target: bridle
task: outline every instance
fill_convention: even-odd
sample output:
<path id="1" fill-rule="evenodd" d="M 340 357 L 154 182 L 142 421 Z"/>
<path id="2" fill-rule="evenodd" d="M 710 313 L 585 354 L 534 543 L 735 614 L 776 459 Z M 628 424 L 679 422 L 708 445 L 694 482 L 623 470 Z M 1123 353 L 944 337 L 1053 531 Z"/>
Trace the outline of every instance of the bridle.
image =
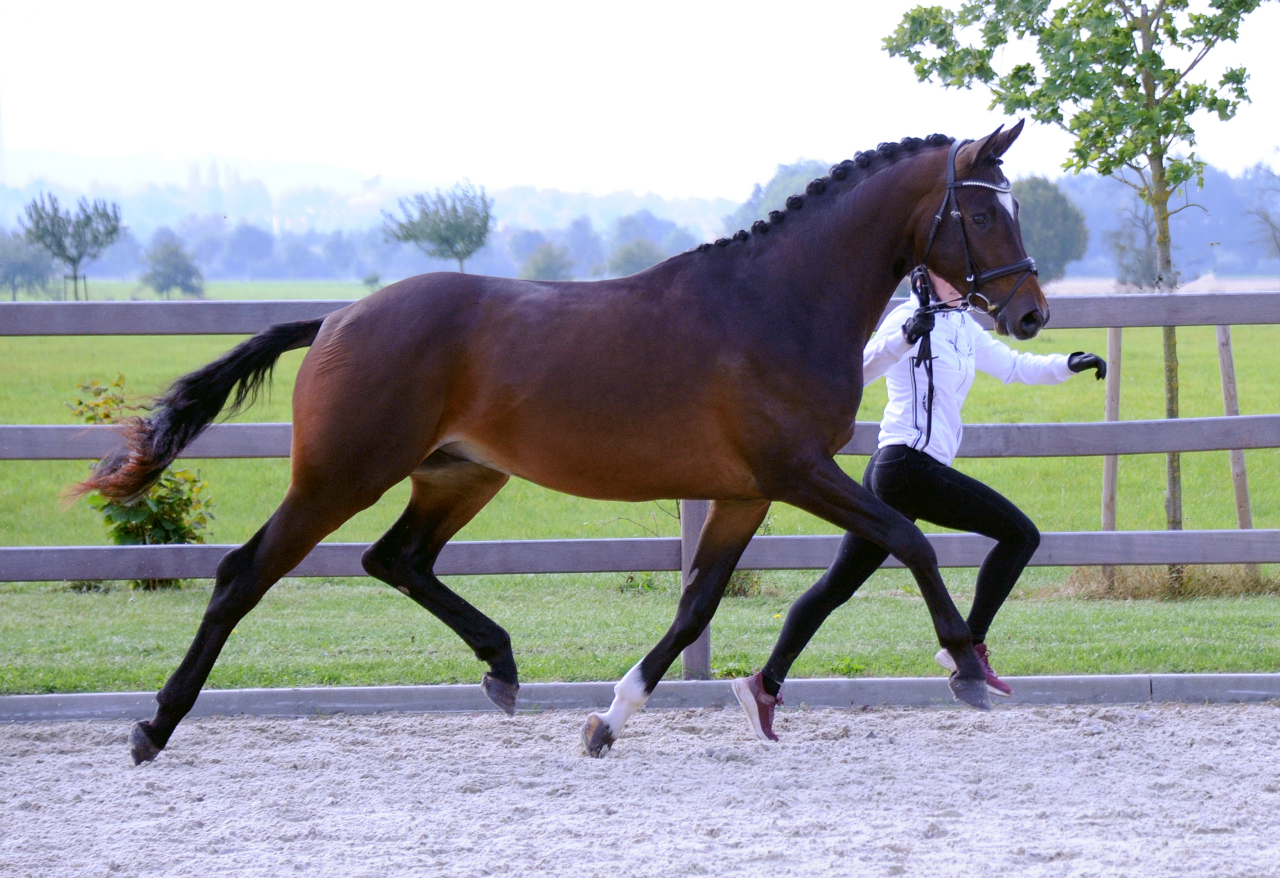
<path id="1" fill-rule="evenodd" d="M 985 188 L 1001 194 L 1011 193 L 1011 184 L 1007 182 L 999 184 L 976 180 L 956 180 L 956 158 L 961 147 L 973 141 L 954 140 L 950 148 L 947 164 L 946 193 L 933 221 L 921 262 L 912 270 L 910 278 L 911 288 L 919 303 L 916 314 L 949 310 L 949 306 L 930 301 L 936 297 L 927 268 L 927 261 L 945 215 L 949 212 L 957 227 L 966 263 L 966 281 L 971 285 L 964 297 L 967 307 L 981 310 L 996 319 L 1029 276 L 1039 275 L 1033 258 L 1029 257 L 982 272 L 978 270 L 969 245 L 956 191 L 959 187 L 968 186 Z M 926 332 L 919 339 L 916 354 L 911 360 L 913 368 L 924 368 L 927 380 L 926 413 L 926 429 L 922 448 L 927 446 L 931 438 L 934 385 L 930 334 Z M 1020 272 L 1020 276 L 1007 296 L 995 306 L 981 290 L 983 284 Z"/>
<path id="2" fill-rule="evenodd" d="M 965 227 L 956 192 L 958 188 L 966 186 L 985 188 L 1001 194 L 1011 193 L 1011 184 L 1007 182 L 999 184 L 976 180 L 956 180 L 956 161 L 959 150 L 971 141 L 956 140 L 951 144 L 947 164 L 946 194 L 934 218 L 920 264 L 912 271 L 912 288 L 918 296 L 922 293 L 921 307 L 929 307 L 929 295 L 933 292 L 926 268 L 929 255 L 945 216 L 949 212 L 957 227 L 966 263 L 966 280 L 971 286 L 964 299 L 970 307 L 984 311 L 992 317 L 998 317 L 1029 276 L 1039 275 L 1033 258 L 1029 257 L 982 272 L 978 270 L 968 242 Z M 1008 294 L 999 304 L 995 304 L 980 290 L 985 283 L 1021 272 L 1021 275 Z"/>

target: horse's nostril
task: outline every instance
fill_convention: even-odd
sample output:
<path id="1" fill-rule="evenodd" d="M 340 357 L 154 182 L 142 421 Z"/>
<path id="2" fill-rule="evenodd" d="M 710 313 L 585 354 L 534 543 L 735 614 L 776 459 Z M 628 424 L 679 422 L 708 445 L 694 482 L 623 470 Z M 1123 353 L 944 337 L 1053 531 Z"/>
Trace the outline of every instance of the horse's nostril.
<path id="1" fill-rule="evenodd" d="M 1039 309 L 1034 309 L 1022 317 L 1020 323 L 1020 327 L 1027 336 L 1035 335 L 1045 324 L 1045 317 Z"/>

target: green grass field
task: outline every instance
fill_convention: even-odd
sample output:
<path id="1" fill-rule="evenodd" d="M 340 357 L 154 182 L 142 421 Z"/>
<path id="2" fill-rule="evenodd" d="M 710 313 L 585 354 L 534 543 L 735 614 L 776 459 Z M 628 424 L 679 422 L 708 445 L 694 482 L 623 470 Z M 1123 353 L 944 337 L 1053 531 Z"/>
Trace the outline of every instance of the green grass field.
<path id="1" fill-rule="evenodd" d="M 335 583 L 293 580 L 278 585 L 238 627 L 209 679 L 213 688 L 477 682 L 484 668 L 443 625 L 394 590 L 367 580 Z M 1161 602 L 1141 601 L 1011 600 L 990 633 L 997 669 L 1007 674 L 1280 671 L 1280 600 L 1270 597 Z M 75 594 L 50 584 L 0 585 L 0 692 L 148 690 L 158 688 L 182 658 L 210 594 L 207 584 L 174 592 Z M 677 592 L 673 575 L 658 577 L 663 586 L 645 595 L 621 591 L 619 575 L 456 578 L 453 586 L 510 630 L 523 681 L 619 679 L 658 639 L 673 617 Z M 793 676 L 926 676 L 943 673 L 931 660 L 937 647 L 922 600 L 906 590 L 906 576 L 883 573 L 829 620 L 794 667 Z M 790 603 L 810 581 L 804 573 L 775 575 L 769 596 L 725 599 L 712 626 L 712 665 L 723 674 L 738 675 L 764 663 Z M 948 577 L 963 608 L 971 600 L 971 571 L 955 571 Z M 1045 576 L 1032 571 L 1024 590 Z"/>
<path id="2" fill-rule="evenodd" d="M 358 581 L 284 583 L 242 625 L 210 682 L 219 686 L 474 680 L 478 667 L 448 631 L 390 589 Z M 1014 673 L 1186 670 L 1277 670 L 1280 651 L 1274 624 L 1280 605 L 1274 597 L 1155 604 L 1018 599 L 1000 619 L 1000 667 Z M 182 656 L 207 596 L 207 584 L 170 594 L 71 594 L 50 583 L 0 587 L 0 692 L 154 687 Z M 674 587 L 639 596 L 618 591 L 620 576 L 467 578 L 458 587 L 512 630 L 526 679 L 608 679 L 618 676 L 657 639 L 674 612 Z M 131 393 L 154 394 L 174 378 L 214 358 L 238 340 L 230 337 L 145 338 L 0 338 L 6 380 L 0 384 L 0 424 L 73 423 L 64 404 L 82 381 L 126 375 Z M 799 675 L 829 674 L 834 666 L 870 675 L 931 673 L 932 638 L 920 600 L 907 592 L 904 574 L 884 572 L 872 582 L 857 609 L 839 614 L 795 669 Z M 675 535 L 674 503 L 607 503 L 567 497 L 515 480 L 460 534 L 460 539 Z M 0 461 L 0 545 L 106 544 L 106 535 L 94 512 L 82 503 L 64 511 L 58 492 L 83 474 L 87 463 Z M 1045 531 L 1098 529 L 1102 464 L 1100 458 L 960 461 L 958 467 L 996 487 L 1020 505 Z M 233 543 L 246 540 L 273 510 L 288 483 L 287 461 L 191 461 L 207 477 L 216 506 L 211 541 Z M 1100 421 L 1104 386 L 1084 375 L 1058 387 L 1007 387 L 980 375 L 965 410 L 968 423 Z M 803 572 L 770 575 L 776 596 L 727 601 L 715 624 L 713 665 L 758 665 L 767 653 L 787 605 L 813 577 Z M 1235 519 L 1226 452 L 1183 455 L 1186 528 L 1233 528 Z M 1126 330 L 1122 414 L 1127 420 L 1162 416 L 1159 329 Z M 1242 412 L 1274 413 L 1280 400 L 1268 368 L 1280 339 L 1280 327 L 1238 327 L 1234 333 Z M 1222 414 L 1213 329 L 1187 328 L 1179 331 L 1183 414 L 1202 417 Z M 1163 528 L 1163 456 L 1124 457 L 1120 469 L 1119 527 L 1127 530 Z M 1280 450 L 1246 451 L 1256 527 L 1280 528 Z M 358 283 L 209 284 L 211 298 L 355 298 L 365 292 Z M 334 534 L 331 540 L 373 540 L 395 520 L 407 496 L 403 485 Z M 282 359 L 271 397 L 240 417 L 242 421 L 288 421 L 292 380 L 303 352 Z M 1038 352 L 1105 351 L 1104 330 L 1049 331 L 1017 347 Z M 834 528 L 788 507 L 776 507 L 772 523 L 775 534 L 833 533 Z M 877 420 L 885 398 L 882 383 L 869 387 L 859 420 Z M 1029 571 L 1018 594 L 1064 579 L 1066 570 Z M 135 292 L 130 284 L 93 284 L 93 297 L 127 299 Z M 948 571 L 962 607 L 973 571 Z M 843 463 L 859 478 L 866 459 L 848 458 Z"/>

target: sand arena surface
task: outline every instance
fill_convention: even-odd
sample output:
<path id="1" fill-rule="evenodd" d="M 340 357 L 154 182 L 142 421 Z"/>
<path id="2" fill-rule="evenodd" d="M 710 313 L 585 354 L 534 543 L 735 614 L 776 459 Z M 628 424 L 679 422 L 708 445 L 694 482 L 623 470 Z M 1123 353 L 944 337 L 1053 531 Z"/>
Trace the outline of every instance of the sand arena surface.
<path id="1" fill-rule="evenodd" d="M 495 715 L 391 715 L 290 720 L 218 718 L 186 721 L 154 764 L 132 767 L 123 722 L 0 725 L 0 875 L 311 875 L 580 876 L 787 875 L 1280 876 L 1280 703 L 1227 706 L 1021 707 L 984 714 L 955 708 L 784 712 L 777 727 L 785 743 L 765 749 L 750 736 L 738 709 L 640 713 L 608 758 L 594 761 L 578 755 L 578 713 L 551 712 L 508 719 Z"/>

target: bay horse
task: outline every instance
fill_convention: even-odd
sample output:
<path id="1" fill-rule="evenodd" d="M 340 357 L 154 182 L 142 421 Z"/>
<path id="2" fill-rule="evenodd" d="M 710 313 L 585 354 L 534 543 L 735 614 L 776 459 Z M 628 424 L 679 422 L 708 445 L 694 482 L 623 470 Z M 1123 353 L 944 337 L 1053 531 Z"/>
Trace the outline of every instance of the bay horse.
<path id="1" fill-rule="evenodd" d="M 363 567 L 440 618 L 489 666 L 481 685 L 488 698 L 510 715 L 515 709 L 519 679 L 508 632 L 443 584 L 432 571 L 439 551 L 514 475 L 561 492 L 607 500 L 708 499 L 712 502 L 673 624 L 653 649 L 618 683 L 610 710 L 587 717 L 582 740 L 590 756 L 604 753 L 680 653 L 709 624 L 739 557 L 775 500 L 790 504 L 886 548 L 913 572 L 941 643 L 957 660 L 951 688 L 959 700 L 989 708 L 984 679 L 965 622 L 947 593 L 931 546 L 917 527 L 846 475 L 833 456 L 850 439 L 862 394 L 862 352 L 899 280 L 921 261 L 994 316 L 998 332 L 1029 339 L 1047 322 L 1049 310 L 1025 250 L 1000 158 L 1021 132 L 1022 123 L 971 143 L 937 135 L 885 144 L 841 163 L 751 228 L 669 259 L 630 277 L 590 282 L 539 282 L 439 272 L 405 279 L 317 320 L 273 326 L 173 384 L 147 416 L 126 426 L 126 443 L 73 489 L 125 502 L 138 498 L 232 399 L 231 412 L 252 401 L 282 353 L 309 346 L 294 390 L 290 485 L 278 509 L 252 538 L 220 561 L 213 593 L 188 653 L 158 694 L 155 716 L 132 727 L 130 746 L 136 764 L 155 758 L 193 705 L 233 627 L 322 539 L 406 477 L 413 483 L 408 507 L 389 531 L 362 554 Z"/>

